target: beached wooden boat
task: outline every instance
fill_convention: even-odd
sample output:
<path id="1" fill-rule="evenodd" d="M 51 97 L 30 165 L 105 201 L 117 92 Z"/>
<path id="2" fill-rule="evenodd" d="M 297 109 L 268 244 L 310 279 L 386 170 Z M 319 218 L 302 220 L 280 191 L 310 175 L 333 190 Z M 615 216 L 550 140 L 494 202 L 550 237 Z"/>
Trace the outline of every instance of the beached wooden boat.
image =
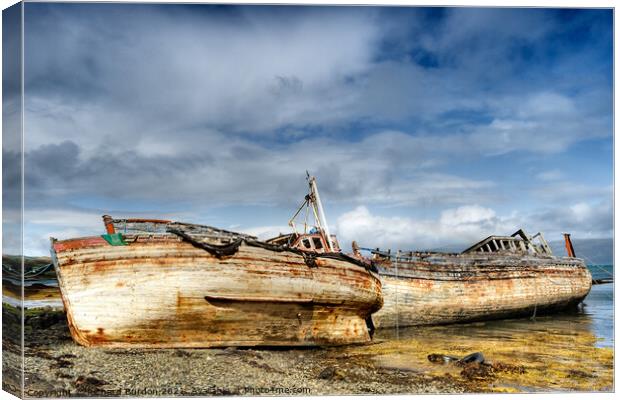
<path id="1" fill-rule="evenodd" d="M 538 315 L 571 307 L 581 302 L 590 291 L 592 278 L 583 260 L 575 258 L 570 238 L 566 236 L 567 247 L 570 257 L 555 257 L 540 234 L 532 238 L 520 230 L 512 236 L 491 236 L 458 254 L 434 252 L 399 252 L 395 253 L 373 250 L 372 260 L 381 275 L 384 300 L 384 307 L 373 315 L 374 324 L 379 328 L 388 328 L 409 326 L 443 324 L 513 317 Z M 540 243 L 533 242 L 535 237 L 539 237 Z"/>
<path id="2" fill-rule="evenodd" d="M 270 346 L 293 346 L 362 343 L 370 340 L 371 314 L 382 306 L 380 279 L 365 264 L 339 252 L 331 251 L 305 251 L 293 246 L 270 244 L 258 241 L 251 236 L 205 226 L 156 220 L 116 219 L 104 216 L 108 235 L 62 240 L 52 239 L 52 255 L 72 337 L 77 343 L 88 346 L 133 347 L 204 347 L 265 345 Z"/>

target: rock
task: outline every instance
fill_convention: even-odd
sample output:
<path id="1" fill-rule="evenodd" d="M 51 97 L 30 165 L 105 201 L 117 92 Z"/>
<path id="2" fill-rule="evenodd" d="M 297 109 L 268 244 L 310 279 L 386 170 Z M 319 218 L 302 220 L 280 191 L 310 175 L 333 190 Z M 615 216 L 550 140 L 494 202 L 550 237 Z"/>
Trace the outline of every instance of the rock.
<path id="1" fill-rule="evenodd" d="M 105 382 L 93 377 L 88 377 L 80 376 L 75 380 L 74 385 L 77 390 L 77 395 L 82 395 L 93 396 L 99 393 L 100 387 L 106 384 Z"/>
<path id="2" fill-rule="evenodd" d="M 334 376 L 336 371 L 335 367 L 328 367 L 324 369 L 323 369 L 318 376 L 319 379 L 330 379 Z"/>
<path id="3" fill-rule="evenodd" d="M 190 357 L 191 355 L 191 353 L 185 350 L 179 349 L 178 349 L 174 351 L 174 355 L 178 357 Z"/>
<path id="4" fill-rule="evenodd" d="M 461 358 L 449 355 L 433 353 L 428 355 L 427 358 L 430 362 L 442 364 L 446 364 L 454 362 L 457 366 L 464 366 L 470 363 L 485 363 L 484 355 L 480 352 L 476 352 L 465 356 Z"/>
<path id="5" fill-rule="evenodd" d="M 455 363 L 460 366 L 464 366 L 471 363 L 476 363 L 481 364 L 485 363 L 485 359 L 482 353 L 480 352 L 476 352 L 468 355 L 462 358 Z"/>
<path id="6" fill-rule="evenodd" d="M 344 378 L 346 376 L 343 372 L 332 366 L 331 366 L 322 370 L 318 377 L 320 379 L 325 379 L 329 380 L 333 379 L 340 380 Z"/>
<path id="7" fill-rule="evenodd" d="M 86 377 L 85 379 L 85 383 L 96 386 L 102 386 L 107 384 L 108 383 L 104 381 L 94 377 Z"/>
<path id="8" fill-rule="evenodd" d="M 57 368 L 67 368 L 73 366 L 73 363 L 69 361 L 60 358 L 58 359 L 57 359 L 55 364 L 53 365 Z"/>
<path id="9" fill-rule="evenodd" d="M 428 354 L 427 359 L 431 362 L 441 364 L 445 364 L 459 360 L 459 358 L 457 357 L 441 354 L 432 353 L 434 354 Z"/>

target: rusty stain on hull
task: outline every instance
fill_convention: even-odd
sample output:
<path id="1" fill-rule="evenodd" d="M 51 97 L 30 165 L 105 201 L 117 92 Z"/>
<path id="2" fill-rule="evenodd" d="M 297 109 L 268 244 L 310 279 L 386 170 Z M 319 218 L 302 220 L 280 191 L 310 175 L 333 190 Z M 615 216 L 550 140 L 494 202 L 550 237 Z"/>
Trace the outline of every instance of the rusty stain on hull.
<path id="1" fill-rule="evenodd" d="M 52 240 L 52 253 L 71 334 L 76 343 L 86 346 L 126 347 L 203 347 L 264 345 L 273 346 L 302 346 L 336 344 L 363 343 L 370 340 L 366 319 L 382 305 L 380 280 L 377 275 L 354 263 L 332 258 L 323 258 L 311 268 L 300 254 L 288 251 L 278 252 L 242 243 L 235 254 L 218 258 L 170 233 L 125 235 L 127 246 L 112 246 L 99 236 L 59 241 Z"/>
<path id="2" fill-rule="evenodd" d="M 414 257 L 396 262 L 392 259 L 375 260 L 381 276 L 384 301 L 384 307 L 372 317 L 376 325 L 381 328 L 442 324 L 531 315 L 565 308 L 579 303 L 590 292 L 592 277 L 583 260 L 575 258 L 534 255 L 498 253 L 479 254 L 417 253 Z"/>

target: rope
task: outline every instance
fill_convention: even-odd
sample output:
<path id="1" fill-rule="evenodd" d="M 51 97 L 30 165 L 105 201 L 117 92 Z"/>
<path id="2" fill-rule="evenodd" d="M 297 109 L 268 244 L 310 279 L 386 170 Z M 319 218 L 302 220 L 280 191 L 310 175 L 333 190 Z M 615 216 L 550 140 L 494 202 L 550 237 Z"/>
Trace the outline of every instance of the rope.
<path id="1" fill-rule="evenodd" d="M 311 268 L 317 268 L 316 258 L 328 258 L 352 263 L 373 272 L 378 272 L 377 268 L 372 262 L 369 264 L 355 258 L 342 253 L 310 253 L 286 246 L 282 246 L 274 245 L 256 240 L 241 237 L 228 244 L 220 245 L 213 245 L 195 240 L 192 236 L 178 229 L 168 228 L 167 232 L 174 234 L 196 247 L 202 249 L 219 258 L 234 255 L 238 250 L 242 243 L 244 243 L 249 246 L 262 248 L 276 252 L 291 252 L 302 256 L 307 265 Z"/>
<path id="2" fill-rule="evenodd" d="M 614 276 L 613 273 L 606 270 L 602 268 L 597 264 L 595 263 L 590 259 L 588 257 L 582 256 L 583 259 L 591 263 L 590 266 L 595 268 L 603 272 L 608 275 L 610 280 L 612 281 L 605 281 L 604 279 L 600 280 L 594 279 L 592 280 L 592 284 L 595 285 L 606 283 L 613 283 Z M 608 299 L 612 301 L 614 301 L 614 297 L 612 292 L 612 294 L 605 293 L 604 296 Z"/>
<path id="3" fill-rule="evenodd" d="M 613 278 L 614 275 L 608 271 L 602 268 L 598 265 L 593 264 L 589 266 L 591 266 L 596 268 L 601 271 L 605 273 L 611 278 Z"/>
<path id="4" fill-rule="evenodd" d="M 580 257 L 589 262 L 588 266 L 594 267 L 602 271 L 610 277 L 613 278 L 613 273 L 610 272 L 600 267 L 599 264 L 596 263 L 592 260 L 587 257 L 583 256 L 580 256 Z"/>
<path id="5" fill-rule="evenodd" d="M 587 257 L 583 256 L 580 257 L 582 258 L 588 262 L 590 267 L 595 268 L 599 271 L 603 272 L 609 278 L 596 279 L 592 279 L 592 283 L 593 285 L 609 283 L 613 283 L 614 279 L 614 274 L 605 269 L 600 267 L 601 266 L 597 264 Z"/>
<path id="6" fill-rule="evenodd" d="M 202 249 L 219 258 L 226 256 L 234 255 L 237 251 L 243 240 L 241 237 L 237 239 L 231 243 L 223 245 L 212 245 L 195 240 L 191 236 L 184 232 L 180 230 L 172 228 L 168 228 L 167 232 L 171 233 L 180 237 L 191 244 L 195 247 Z"/>

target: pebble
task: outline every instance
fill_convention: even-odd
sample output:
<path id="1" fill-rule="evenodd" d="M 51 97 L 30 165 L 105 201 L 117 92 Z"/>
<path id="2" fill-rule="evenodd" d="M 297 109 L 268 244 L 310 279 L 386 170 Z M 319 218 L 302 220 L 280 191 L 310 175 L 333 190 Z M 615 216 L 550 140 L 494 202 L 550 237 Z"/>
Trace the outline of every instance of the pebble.
<path id="1" fill-rule="evenodd" d="M 55 390 L 69 390 L 73 395 L 104 390 L 120 390 L 124 395 L 156 397 L 231 395 L 288 395 L 285 390 L 304 390 L 293 394 L 316 395 L 352 394 L 453 393 L 462 392 L 466 389 L 450 381 L 429 381 L 428 377 L 410 372 L 388 370 L 374 363 L 371 356 L 347 358 L 345 348 L 279 349 L 275 351 L 230 347 L 223 349 L 187 349 L 135 350 L 88 348 L 77 345 L 70 337 L 66 324 L 56 324 L 46 328 L 34 331 L 27 341 L 25 367 L 30 373 L 26 382 L 27 387 Z M 20 377 L 19 370 L 11 371 L 10 365 L 20 366 L 19 354 L 4 351 L 5 377 Z"/>

